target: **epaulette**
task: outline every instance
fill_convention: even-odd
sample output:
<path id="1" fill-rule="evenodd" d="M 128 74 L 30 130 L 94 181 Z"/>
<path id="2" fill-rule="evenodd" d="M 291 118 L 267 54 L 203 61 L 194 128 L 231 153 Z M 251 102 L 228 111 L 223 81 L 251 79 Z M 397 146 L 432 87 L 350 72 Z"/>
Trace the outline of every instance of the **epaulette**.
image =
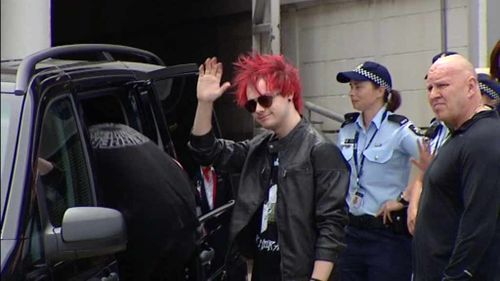
<path id="1" fill-rule="evenodd" d="M 398 123 L 401 127 L 402 126 L 409 122 L 409 119 L 406 117 L 402 115 L 394 114 L 388 116 L 388 120 L 392 122 Z M 418 136 L 423 136 L 424 134 L 420 129 L 413 124 L 411 124 L 407 127 Z"/>
<path id="2" fill-rule="evenodd" d="M 410 124 L 409 129 L 417 135 L 420 136 L 425 136 L 425 131 L 424 131 L 421 129 L 417 127 L 413 124 Z"/>
<path id="3" fill-rule="evenodd" d="M 392 114 L 388 116 L 388 120 L 392 122 L 394 122 L 400 124 L 401 127 L 409 121 L 408 118 L 402 115 L 394 114 Z"/>
<path id="4" fill-rule="evenodd" d="M 358 117 L 361 114 L 358 112 L 352 112 L 344 115 L 344 117 L 345 121 L 341 124 L 341 128 L 348 124 L 355 122 Z"/>

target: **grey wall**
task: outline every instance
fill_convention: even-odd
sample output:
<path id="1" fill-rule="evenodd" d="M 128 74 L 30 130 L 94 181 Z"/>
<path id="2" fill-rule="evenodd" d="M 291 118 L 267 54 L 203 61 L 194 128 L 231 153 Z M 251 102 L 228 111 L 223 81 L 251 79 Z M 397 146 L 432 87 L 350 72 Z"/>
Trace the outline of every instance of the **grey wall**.
<path id="1" fill-rule="evenodd" d="M 487 27 L 488 41 L 487 45 L 488 49 L 488 54 L 490 54 L 497 41 L 500 40 L 500 0 L 488 0 L 487 21 Z"/>
<path id="2" fill-rule="evenodd" d="M 34 52 L 50 47 L 51 43 L 50 38 L 51 38 L 50 13 L 50 0 L 1 0 L 1 59 L 7 59 L 22 58 Z"/>
<path id="3" fill-rule="evenodd" d="M 282 7 L 282 47 L 284 54 L 294 60 L 301 72 L 306 99 L 342 114 L 353 110 L 348 95 L 348 85 L 336 83 L 335 75 L 340 71 L 350 70 L 365 60 L 373 60 L 384 64 L 391 72 L 394 88 L 401 91 L 403 104 L 397 112 L 407 116 L 419 126 L 426 126 L 433 115 L 427 101 L 425 90 L 424 77 L 433 56 L 441 51 L 441 2 L 436 0 L 337 0 L 335 1 L 312 1 L 306 5 L 290 5 Z M 468 56 L 468 0 L 450 0 L 447 6 L 447 48 Z M 338 123 L 329 121 L 318 116 L 316 119 L 324 120 L 323 129 L 335 129 L 339 127 Z"/>

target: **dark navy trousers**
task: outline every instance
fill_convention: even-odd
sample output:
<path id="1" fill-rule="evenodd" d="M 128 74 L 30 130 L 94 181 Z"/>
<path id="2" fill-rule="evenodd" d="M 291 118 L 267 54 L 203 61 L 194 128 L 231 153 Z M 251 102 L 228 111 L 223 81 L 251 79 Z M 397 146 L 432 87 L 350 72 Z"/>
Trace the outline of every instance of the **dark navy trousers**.
<path id="1" fill-rule="evenodd" d="M 411 249 L 411 237 L 407 235 L 395 234 L 389 229 L 363 229 L 351 226 L 348 226 L 346 230 L 346 239 L 347 247 L 341 256 L 338 266 L 340 270 L 340 276 L 342 281 L 410 281 L 412 272 Z"/>

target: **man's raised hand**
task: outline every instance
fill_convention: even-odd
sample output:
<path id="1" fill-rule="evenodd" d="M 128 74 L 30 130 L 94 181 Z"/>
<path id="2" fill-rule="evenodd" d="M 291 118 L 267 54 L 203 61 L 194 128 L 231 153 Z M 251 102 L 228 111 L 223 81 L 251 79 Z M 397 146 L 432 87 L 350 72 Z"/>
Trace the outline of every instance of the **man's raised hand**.
<path id="1" fill-rule="evenodd" d="M 207 58 L 203 64 L 199 68 L 199 74 L 197 86 L 197 98 L 199 102 L 213 102 L 217 99 L 230 87 L 230 83 L 226 82 L 221 85 L 220 84 L 223 71 L 222 63 L 218 62 L 216 56 L 211 58 Z"/>

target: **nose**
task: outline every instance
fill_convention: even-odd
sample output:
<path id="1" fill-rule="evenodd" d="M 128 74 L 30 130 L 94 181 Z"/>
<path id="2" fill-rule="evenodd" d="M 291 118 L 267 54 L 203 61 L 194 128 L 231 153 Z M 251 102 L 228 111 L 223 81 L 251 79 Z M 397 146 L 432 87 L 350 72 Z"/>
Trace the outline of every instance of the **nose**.
<path id="1" fill-rule="evenodd" d="M 355 97 L 356 97 L 358 92 L 354 89 L 352 89 L 350 90 L 348 95 L 351 100 Z"/>
<path id="2" fill-rule="evenodd" d="M 256 104 L 256 108 L 255 112 L 257 113 L 258 112 L 262 112 L 266 109 L 264 107 L 260 105 L 261 104 L 257 102 Z"/>
<path id="3" fill-rule="evenodd" d="M 429 100 L 432 100 L 439 97 L 440 95 L 440 93 L 438 89 L 436 88 L 438 87 L 433 87 L 427 92 Z"/>

